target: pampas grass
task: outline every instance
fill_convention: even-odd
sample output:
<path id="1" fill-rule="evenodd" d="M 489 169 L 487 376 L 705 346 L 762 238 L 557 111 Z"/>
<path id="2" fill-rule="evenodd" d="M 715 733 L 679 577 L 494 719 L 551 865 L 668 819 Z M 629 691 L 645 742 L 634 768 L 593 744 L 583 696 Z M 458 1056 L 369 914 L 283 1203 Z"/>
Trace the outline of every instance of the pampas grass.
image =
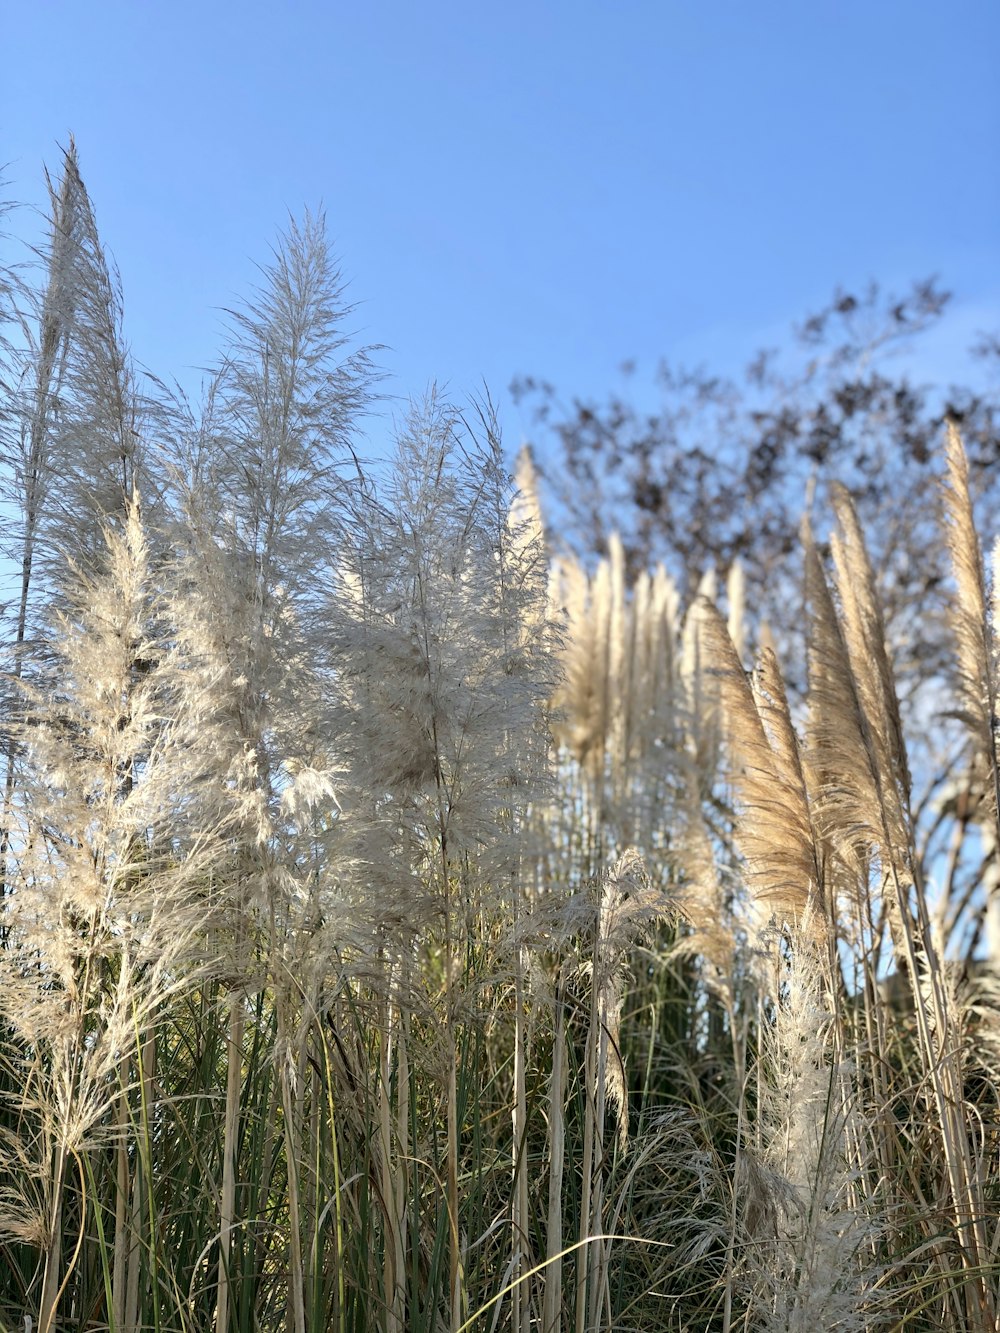
<path id="1" fill-rule="evenodd" d="M 4 457 L 21 516 L 9 649 L 0 959 L 0 1328 L 231 1333 L 407 1333 L 897 1329 L 997 1333 L 1000 1277 L 995 957 L 970 956 L 991 879 L 976 821 L 993 827 L 994 744 L 996 579 L 986 577 L 957 433 L 944 443 L 942 539 L 953 556 L 954 679 L 927 683 L 942 715 L 920 717 L 921 742 L 961 720 L 969 733 L 966 777 L 930 774 L 886 639 L 878 583 L 849 494 L 834 487 L 830 565 L 805 531 L 806 691 L 791 697 L 735 568 L 709 572 L 686 607 L 664 568 L 629 577 L 620 541 L 594 564 L 547 551 L 543 507 L 529 457 L 508 477 L 495 411 L 430 392 L 394 423 L 395 457 L 368 476 L 356 440 L 378 376 L 346 332 L 350 314 L 319 217 L 291 225 L 242 308 L 200 414 L 156 384 L 140 396 L 120 336 L 120 302 L 73 149 L 52 192 L 52 236 L 34 293 L 17 274 L 0 280 L 26 333 L 5 346 Z M 69 525 L 85 472 L 98 481 Z"/>

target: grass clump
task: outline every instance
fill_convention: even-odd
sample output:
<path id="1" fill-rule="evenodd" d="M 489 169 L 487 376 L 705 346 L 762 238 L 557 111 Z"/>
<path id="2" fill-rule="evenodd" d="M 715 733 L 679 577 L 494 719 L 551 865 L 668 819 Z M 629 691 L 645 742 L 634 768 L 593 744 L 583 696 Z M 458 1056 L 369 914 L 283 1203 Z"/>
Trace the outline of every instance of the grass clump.
<path id="1" fill-rule="evenodd" d="M 53 194 L 52 233 L 36 287 L 10 276 L 22 338 L 9 340 L 2 429 L 9 490 L 22 518 L 10 543 L 18 585 L 9 605 L 0 974 L 0 1328 L 54 1330 L 395 1333 L 452 1331 L 939 1329 L 975 1333 L 998 1329 L 998 1181 L 996 889 L 995 615 L 956 433 L 946 441 L 942 534 L 954 561 L 955 678 L 926 681 L 919 767 L 912 764 L 876 578 L 848 493 L 837 489 L 830 566 L 805 531 L 806 690 L 790 699 L 773 649 L 747 656 L 757 627 L 730 570 L 722 612 L 713 574 L 687 607 L 662 567 L 628 583 L 620 542 L 592 569 L 548 550 L 528 459 L 512 484 L 489 402 L 463 413 L 434 393 L 397 423 L 395 460 L 369 476 L 353 444 L 376 383 L 369 352 L 351 350 L 339 277 L 317 218 L 290 228 L 233 331 L 201 411 L 156 385 L 141 392 L 120 338 L 120 306 L 72 148 Z M 928 765 L 938 736 L 949 761 Z"/>

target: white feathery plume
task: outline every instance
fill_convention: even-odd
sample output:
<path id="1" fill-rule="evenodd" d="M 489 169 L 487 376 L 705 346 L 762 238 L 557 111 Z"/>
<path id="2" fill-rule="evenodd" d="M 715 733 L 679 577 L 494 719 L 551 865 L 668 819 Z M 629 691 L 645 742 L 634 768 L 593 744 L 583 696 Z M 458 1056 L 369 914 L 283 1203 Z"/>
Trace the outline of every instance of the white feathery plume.
<path id="1" fill-rule="evenodd" d="M 523 808 L 538 779 L 540 721 L 552 678 L 544 616 L 543 568 L 534 545 L 521 543 L 508 524 L 509 488 L 495 439 L 486 439 L 472 455 L 459 414 L 433 396 L 424 407 L 414 407 L 399 433 L 397 462 L 383 501 L 378 501 L 353 550 L 341 553 L 355 594 L 335 607 L 341 742 L 350 769 L 351 839 L 358 865 L 385 882 L 384 910 L 402 901 L 400 878 L 431 871 L 432 900 L 443 891 L 440 851 L 453 867 L 468 855 L 480 869 L 508 867 L 517 855 L 512 812 Z M 404 898 L 420 917 L 421 889 L 412 882 Z"/>
<path id="2" fill-rule="evenodd" d="M 137 1037 L 152 1030 L 168 1000 L 199 968 L 202 919 L 197 897 L 212 864 L 214 845 L 184 829 L 181 815 L 195 782 L 171 722 L 163 633 L 157 626 L 138 500 L 132 499 L 122 533 L 105 530 L 106 567 L 73 570 L 54 618 L 51 672 L 44 686 L 26 686 L 20 733 L 25 756 L 16 809 L 21 821 L 11 845 L 16 872 L 3 906 L 4 949 L 0 953 L 0 1009 L 7 1029 L 18 1035 L 28 1094 L 23 1110 L 47 1203 L 39 1325 L 49 1329 L 56 1317 L 61 1288 L 63 1209 L 71 1160 L 83 1171 L 82 1155 L 118 1132 L 115 1114 Z"/>
<path id="3" fill-rule="evenodd" d="M 538 476 L 530 446 L 524 445 L 518 453 L 515 463 L 514 478 L 515 492 L 511 502 L 510 513 L 511 528 L 516 540 L 533 549 L 533 554 L 544 554 L 546 545 L 544 517 L 538 491 Z"/>
<path id="4" fill-rule="evenodd" d="M 630 608 L 627 598 L 624 546 L 616 531 L 609 536 L 609 558 L 610 603 L 608 621 L 606 696 L 605 712 L 613 798 L 617 801 L 623 798 L 628 772 L 628 718 L 629 650 Z"/>
<path id="5" fill-rule="evenodd" d="M 717 590 L 717 580 L 714 570 L 709 569 L 702 576 L 696 597 L 689 607 L 683 625 L 679 666 L 679 679 L 683 693 L 686 729 L 690 756 L 702 781 L 710 781 L 717 769 L 719 744 L 718 688 L 710 666 L 710 655 L 704 643 L 704 624 L 707 607 L 714 606 Z"/>
<path id="6" fill-rule="evenodd" d="M 44 295 L 39 300 L 34 323 L 24 322 L 30 341 L 21 383 L 31 387 L 15 403 L 22 427 L 17 468 L 23 517 L 21 634 L 31 601 L 38 602 L 36 586 L 41 575 L 50 596 L 57 591 L 66 558 L 85 569 L 104 566 L 103 526 L 108 520 L 121 521 L 135 485 L 143 484 L 150 505 L 156 498 L 144 475 L 147 451 L 143 439 L 150 403 L 139 393 L 122 337 L 122 297 L 118 277 L 105 254 L 98 232 L 92 205 L 81 176 L 75 144 L 70 141 L 58 186 L 49 181 L 51 224 Z"/>
<path id="7" fill-rule="evenodd" d="M 630 612 L 630 632 L 626 655 L 627 684 L 626 688 L 625 749 L 630 764 L 643 757 L 652 738 L 650 733 L 656 705 L 655 682 L 655 663 L 659 627 L 654 617 L 651 602 L 651 579 L 644 570 L 638 576 L 634 584 Z"/>
<path id="8" fill-rule="evenodd" d="M 330 755 L 330 713 L 318 682 L 331 666 L 324 616 L 328 576 L 353 497 L 351 435 L 372 394 L 374 377 L 368 349 L 349 351 L 343 285 L 327 242 L 324 218 L 310 215 L 290 223 L 262 272 L 263 283 L 251 299 L 230 313 L 230 342 L 216 374 L 193 462 L 174 612 L 178 661 L 186 658 L 188 743 L 203 765 L 231 853 L 215 921 L 221 979 L 230 991 L 227 1086 L 221 1185 L 217 1331 L 224 1333 L 229 1321 L 229 1256 L 235 1212 L 245 992 L 269 983 L 273 991 L 283 1136 L 289 1169 L 289 1306 L 293 1333 L 305 1330 L 304 1221 L 299 1204 L 295 1143 L 304 1131 L 295 1071 L 303 1056 L 298 1040 L 310 1021 L 300 984 L 319 985 L 333 958 L 329 939 L 320 928 L 325 915 L 335 915 L 345 941 L 354 927 L 325 877 L 315 871 L 318 846 L 332 833 L 337 763 Z M 306 802 L 297 777 L 308 769 L 317 775 Z M 263 960 L 255 977 L 249 970 L 255 953 Z"/>

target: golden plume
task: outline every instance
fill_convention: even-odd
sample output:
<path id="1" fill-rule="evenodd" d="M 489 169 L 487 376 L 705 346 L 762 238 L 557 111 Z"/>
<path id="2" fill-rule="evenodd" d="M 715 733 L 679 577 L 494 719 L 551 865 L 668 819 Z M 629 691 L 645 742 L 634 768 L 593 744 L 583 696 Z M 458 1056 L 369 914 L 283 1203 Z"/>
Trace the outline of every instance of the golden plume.
<path id="1" fill-rule="evenodd" d="M 812 826 L 797 745 L 773 654 L 767 659 L 760 694 L 763 717 L 722 616 L 712 604 L 701 603 L 701 633 L 718 687 L 722 708 L 724 729 L 733 761 L 731 779 L 746 815 L 738 824 L 737 841 L 746 860 L 748 885 L 755 902 L 772 910 L 775 915 L 798 925 L 811 918 L 814 930 L 820 918 L 819 881 Z"/>
<path id="2" fill-rule="evenodd" d="M 957 652 L 956 682 L 961 704 L 959 715 L 969 728 L 981 753 L 986 760 L 992 777 L 992 798 L 1000 808 L 1000 784 L 998 780 L 995 730 L 997 714 L 997 702 L 995 625 L 991 627 L 988 615 L 983 559 L 970 497 L 966 454 L 957 428 L 949 422 L 946 438 L 947 479 L 942 486 L 946 518 L 946 537 L 958 594 L 950 602 L 949 611 Z"/>

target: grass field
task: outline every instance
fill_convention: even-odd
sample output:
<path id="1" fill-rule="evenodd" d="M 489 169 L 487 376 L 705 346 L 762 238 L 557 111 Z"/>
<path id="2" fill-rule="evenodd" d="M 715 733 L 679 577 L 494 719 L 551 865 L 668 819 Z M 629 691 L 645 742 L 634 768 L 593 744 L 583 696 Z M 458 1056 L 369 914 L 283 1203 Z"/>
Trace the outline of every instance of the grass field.
<path id="1" fill-rule="evenodd" d="M 942 538 L 952 555 L 953 675 L 925 681 L 903 714 L 877 586 L 848 494 L 837 491 L 829 561 L 803 533 L 805 685 L 789 702 L 777 656 L 742 593 L 739 570 L 685 598 L 661 568 L 627 584 L 620 545 L 592 569 L 547 548 L 527 459 L 513 488 L 489 404 L 462 413 L 434 395 L 397 425 L 397 457 L 375 483 L 351 454 L 352 429 L 375 383 L 366 355 L 345 348 L 338 280 L 316 219 L 292 229 L 244 310 L 202 412 L 137 382 L 117 341 L 117 302 L 71 153 L 53 199 L 55 230 L 18 350 L 4 424 L 20 595 L 10 602 L 0 1015 L 0 1327 L 11 1330 L 343 1333 L 916 1330 L 1000 1330 L 1000 1175 L 995 608 L 972 515 L 963 449 L 955 431 L 943 445 Z"/>

